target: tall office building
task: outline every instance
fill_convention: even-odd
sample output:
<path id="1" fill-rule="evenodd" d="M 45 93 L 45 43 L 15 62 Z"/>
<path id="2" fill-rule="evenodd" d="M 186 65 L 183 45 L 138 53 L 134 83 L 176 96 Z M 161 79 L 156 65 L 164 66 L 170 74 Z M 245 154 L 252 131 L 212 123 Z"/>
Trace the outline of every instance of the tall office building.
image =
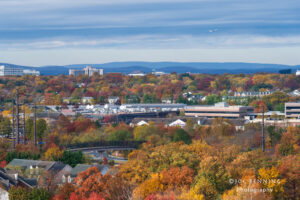
<path id="1" fill-rule="evenodd" d="M 69 75 L 78 76 L 80 75 L 84 75 L 85 74 L 83 70 L 79 69 L 69 69 Z"/>
<path id="2" fill-rule="evenodd" d="M 20 76 L 24 75 L 23 70 L 24 69 L 8 66 L 3 66 L 5 65 L 1 66 L 0 67 L 0 76 Z"/>
<path id="3" fill-rule="evenodd" d="M 0 66 L 0 76 L 15 76 L 32 75 L 36 75 L 36 76 L 40 75 L 40 72 L 36 70 L 27 69 L 17 68 L 19 67 L 6 66 L 2 65 L 4 66 Z"/>
<path id="4" fill-rule="evenodd" d="M 24 68 L 23 73 L 25 75 L 32 75 L 39 76 L 40 74 L 40 72 L 36 70 L 30 70 L 26 69 L 26 71 Z"/>
<path id="5" fill-rule="evenodd" d="M 95 74 L 103 75 L 103 69 L 92 68 L 91 66 L 87 66 L 83 69 L 70 69 L 69 71 L 69 75 L 77 76 L 80 75 L 86 75 L 91 76 Z"/>

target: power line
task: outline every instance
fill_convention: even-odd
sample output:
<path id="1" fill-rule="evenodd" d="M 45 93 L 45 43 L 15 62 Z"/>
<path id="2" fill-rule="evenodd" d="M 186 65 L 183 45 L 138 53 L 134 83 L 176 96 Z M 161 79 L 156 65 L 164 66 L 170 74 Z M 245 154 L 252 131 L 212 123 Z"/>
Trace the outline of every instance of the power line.
<path id="1" fill-rule="evenodd" d="M 36 132 L 36 103 L 34 100 L 34 145 L 37 146 L 37 138 L 36 135 L 37 137 Z"/>
<path id="2" fill-rule="evenodd" d="M 20 128 L 19 125 L 20 125 L 19 122 L 19 101 L 18 97 L 20 96 L 18 96 L 19 94 L 17 89 L 16 94 L 16 121 L 17 125 L 16 123 L 17 129 L 16 128 L 17 134 L 17 144 L 19 144 L 19 140 L 20 142 L 19 137 L 20 137 L 19 132 L 20 131 L 19 128 Z"/>
<path id="3" fill-rule="evenodd" d="M 264 107 L 263 105 L 262 112 L 262 149 L 263 153 L 265 150 L 265 141 L 264 126 Z"/>
<path id="4" fill-rule="evenodd" d="M 24 108 L 23 122 L 23 143 L 26 144 L 26 107 L 24 103 L 23 108 L 24 106 L 23 110 Z"/>
<path id="5" fill-rule="evenodd" d="M 14 150 L 15 146 L 15 116 L 14 105 L 14 101 L 12 104 L 12 113 L 13 117 L 12 121 L 13 119 L 12 128 L 12 147 Z"/>

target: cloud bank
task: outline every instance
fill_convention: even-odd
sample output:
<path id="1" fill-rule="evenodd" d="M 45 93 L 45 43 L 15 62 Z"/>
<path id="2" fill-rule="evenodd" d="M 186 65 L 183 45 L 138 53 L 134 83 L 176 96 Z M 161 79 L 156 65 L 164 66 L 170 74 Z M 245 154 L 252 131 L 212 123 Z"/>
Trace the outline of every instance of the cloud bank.
<path id="1" fill-rule="evenodd" d="M 271 48 L 279 48 L 291 51 L 300 46 L 300 2 L 296 0 L 267 0 L 263 1 L 255 0 L 173 0 L 83 0 L 0 0 L 0 11 L 0 62 L 27 62 L 27 64 L 43 64 L 35 61 L 34 56 L 28 53 L 32 50 L 44 52 L 44 64 L 62 63 L 66 61 L 49 59 L 47 55 L 54 49 L 66 54 L 71 50 L 75 54 L 73 63 L 80 63 L 81 59 L 75 59 L 82 48 L 91 50 L 99 49 L 103 50 L 108 49 L 137 51 L 144 49 L 164 50 L 165 60 L 170 60 L 174 57 L 171 50 L 215 49 L 217 61 L 220 53 L 227 54 L 231 60 L 237 59 L 235 54 L 228 55 L 225 51 L 235 49 L 245 49 L 245 54 L 254 48 L 260 51 L 265 49 L 265 53 L 272 58 Z M 282 58 L 281 64 L 300 64 L 299 57 L 289 57 L 288 61 Z M 24 60 L 24 57 L 17 57 L 19 51 L 32 58 L 32 61 Z M 157 54 L 153 54 L 153 60 L 158 60 Z M 205 58 L 195 58 L 190 59 L 200 61 Z M 11 59 L 11 55 L 15 54 L 17 58 Z M 88 57 L 93 62 L 99 60 Z M 115 57 L 110 61 L 119 61 Z M 244 61 L 259 61 L 254 59 Z M 145 59 L 149 59 L 148 55 Z"/>

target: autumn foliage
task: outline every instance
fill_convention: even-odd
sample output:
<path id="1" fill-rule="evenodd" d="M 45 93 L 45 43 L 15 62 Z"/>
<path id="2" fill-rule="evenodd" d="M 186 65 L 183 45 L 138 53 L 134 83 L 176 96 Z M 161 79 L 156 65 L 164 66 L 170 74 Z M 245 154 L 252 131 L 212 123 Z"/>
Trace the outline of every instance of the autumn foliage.
<path id="1" fill-rule="evenodd" d="M 56 200 L 90 200 L 94 199 L 117 200 L 143 199 L 150 200 L 165 200 L 244 199 L 299 199 L 300 163 L 299 159 L 300 127 L 290 127 L 266 126 L 266 152 L 261 151 L 261 125 L 253 123 L 245 124 L 245 130 L 238 131 L 230 119 L 214 119 L 211 125 L 199 125 L 188 119 L 186 127 L 167 127 L 162 124 L 150 123 L 144 126 L 132 127 L 124 123 L 110 124 L 116 120 L 113 115 L 107 115 L 95 122 L 82 116 L 68 117 L 61 115 L 52 123 L 47 124 L 45 120 L 39 120 L 39 140 L 45 144 L 37 147 L 31 143 L 17 145 L 14 151 L 9 152 L 9 139 L 4 138 L 11 132 L 9 115 L 11 111 L 7 102 L 1 100 L 0 105 L 3 112 L 0 121 L 0 126 L 2 137 L 0 143 L 0 167 L 2 168 L 14 158 L 38 159 L 53 161 L 60 161 L 73 167 L 79 163 L 92 162 L 84 156 L 82 152 L 75 153 L 67 151 L 65 146 L 100 141 L 147 141 L 135 150 L 123 153 L 128 157 L 128 161 L 113 167 L 108 174 L 102 174 L 96 166 L 80 173 L 72 183 L 58 186 L 51 173 L 45 173 L 39 177 L 39 185 L 42 189 L 29 191 L 13 188 L 10 195 L 16 199 L 31 195 Z M 19 88 L 21 102 L 33 103 L 34 98 L 41 99 L 39 104 L 50 105 L 61 105 L 63 109 L 69 109 L 64 101 L 67 97 L 71 104 L 78 108 L 83 97 L 92 97 L 92 104 L 106 104 L 110 95 L 120 97 L 120 103 L 155 103 L 167 99 L 177 103 L 196 104 L 206 104 L 211 105 L 224 99 L 231 105 L 249 105 L 254 107 L 256 112 L 272 110 L 283 111 L 285 102 L 300 100 L 299 98 L 288 95 L 292 91 L 300 88 L 300 77 L 293 74 L 225 74 L 221 75 L 197 74 L 172 74 L 157 76 L 151 74 L 141 77 L 126 76 L 119 73 L 109 73 L 102 76 L 40 76 L 8 77 L 0 79 L 0 89 L 1 99 L 9 99 Z M 274 93 L 262 97 L 232 98 L 235 92 L 245 91 L 258 92 L 272 91 Z M 29 118 L 27 129 L 28 139 L 32 139 L 32 122 Z M 249 180 L 261 180 L 276 179 L 280 182 L 260 182 L 250 183 Z M 200 98 L 190 100 L 183 94 L 189 92 Z M 246 188 L 259 191 L 269 188 L 268 192 L 242 192 Z M 107 164 L 109 159 L 105 158 L 101 164 Z M 235 183 L 230 180 L 240 180 Z"/>

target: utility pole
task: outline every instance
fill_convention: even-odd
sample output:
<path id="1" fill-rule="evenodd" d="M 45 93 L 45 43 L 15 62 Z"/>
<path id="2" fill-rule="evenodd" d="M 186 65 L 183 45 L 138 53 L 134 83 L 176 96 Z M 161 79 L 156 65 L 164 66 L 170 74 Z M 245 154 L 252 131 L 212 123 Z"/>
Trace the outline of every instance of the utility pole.
<path id="1" fill-rule="evenodd" d="M 12 103 L 12 147 L 14 150 L 15 146 L 15 115 L 14 104 L 14 100 Z"/>
<path id="2" fill-rule="evenodd" d="M 23 143 L 26 144 L 26 108 L 24 103 L 24 111 L 23 126 L 23 140 L 24 138 Z"/>
<path id="3" fill-rule="evenodd" d="M 264 107 L 263 105 L 262 114 L 262 150 L 264 153 L 265 149 L 265 142 L 264 127 Z"/>
<path id="4" fill-rule="evenodd" d="M 34 101 L 34 145 L 37 146 L 37 142 L 36 127 L 36 104 Z"/>
<path id="5" fill-rule="evenodd" d="M 19 127 L 20 129 L 19 124 L 20 126 L 19 121 L 19 102 L 18 97 L 19 93 L 18 95 L 18 89 L 16 92 L 16 121 L 17 125 L 16 123 L 17 128 L 16 133 L 17 131 L 17 144 L 19 144 L 19 140 L 20 142 L 19 137 L 20 137 L 19 132 L 20 131 Z"/>

